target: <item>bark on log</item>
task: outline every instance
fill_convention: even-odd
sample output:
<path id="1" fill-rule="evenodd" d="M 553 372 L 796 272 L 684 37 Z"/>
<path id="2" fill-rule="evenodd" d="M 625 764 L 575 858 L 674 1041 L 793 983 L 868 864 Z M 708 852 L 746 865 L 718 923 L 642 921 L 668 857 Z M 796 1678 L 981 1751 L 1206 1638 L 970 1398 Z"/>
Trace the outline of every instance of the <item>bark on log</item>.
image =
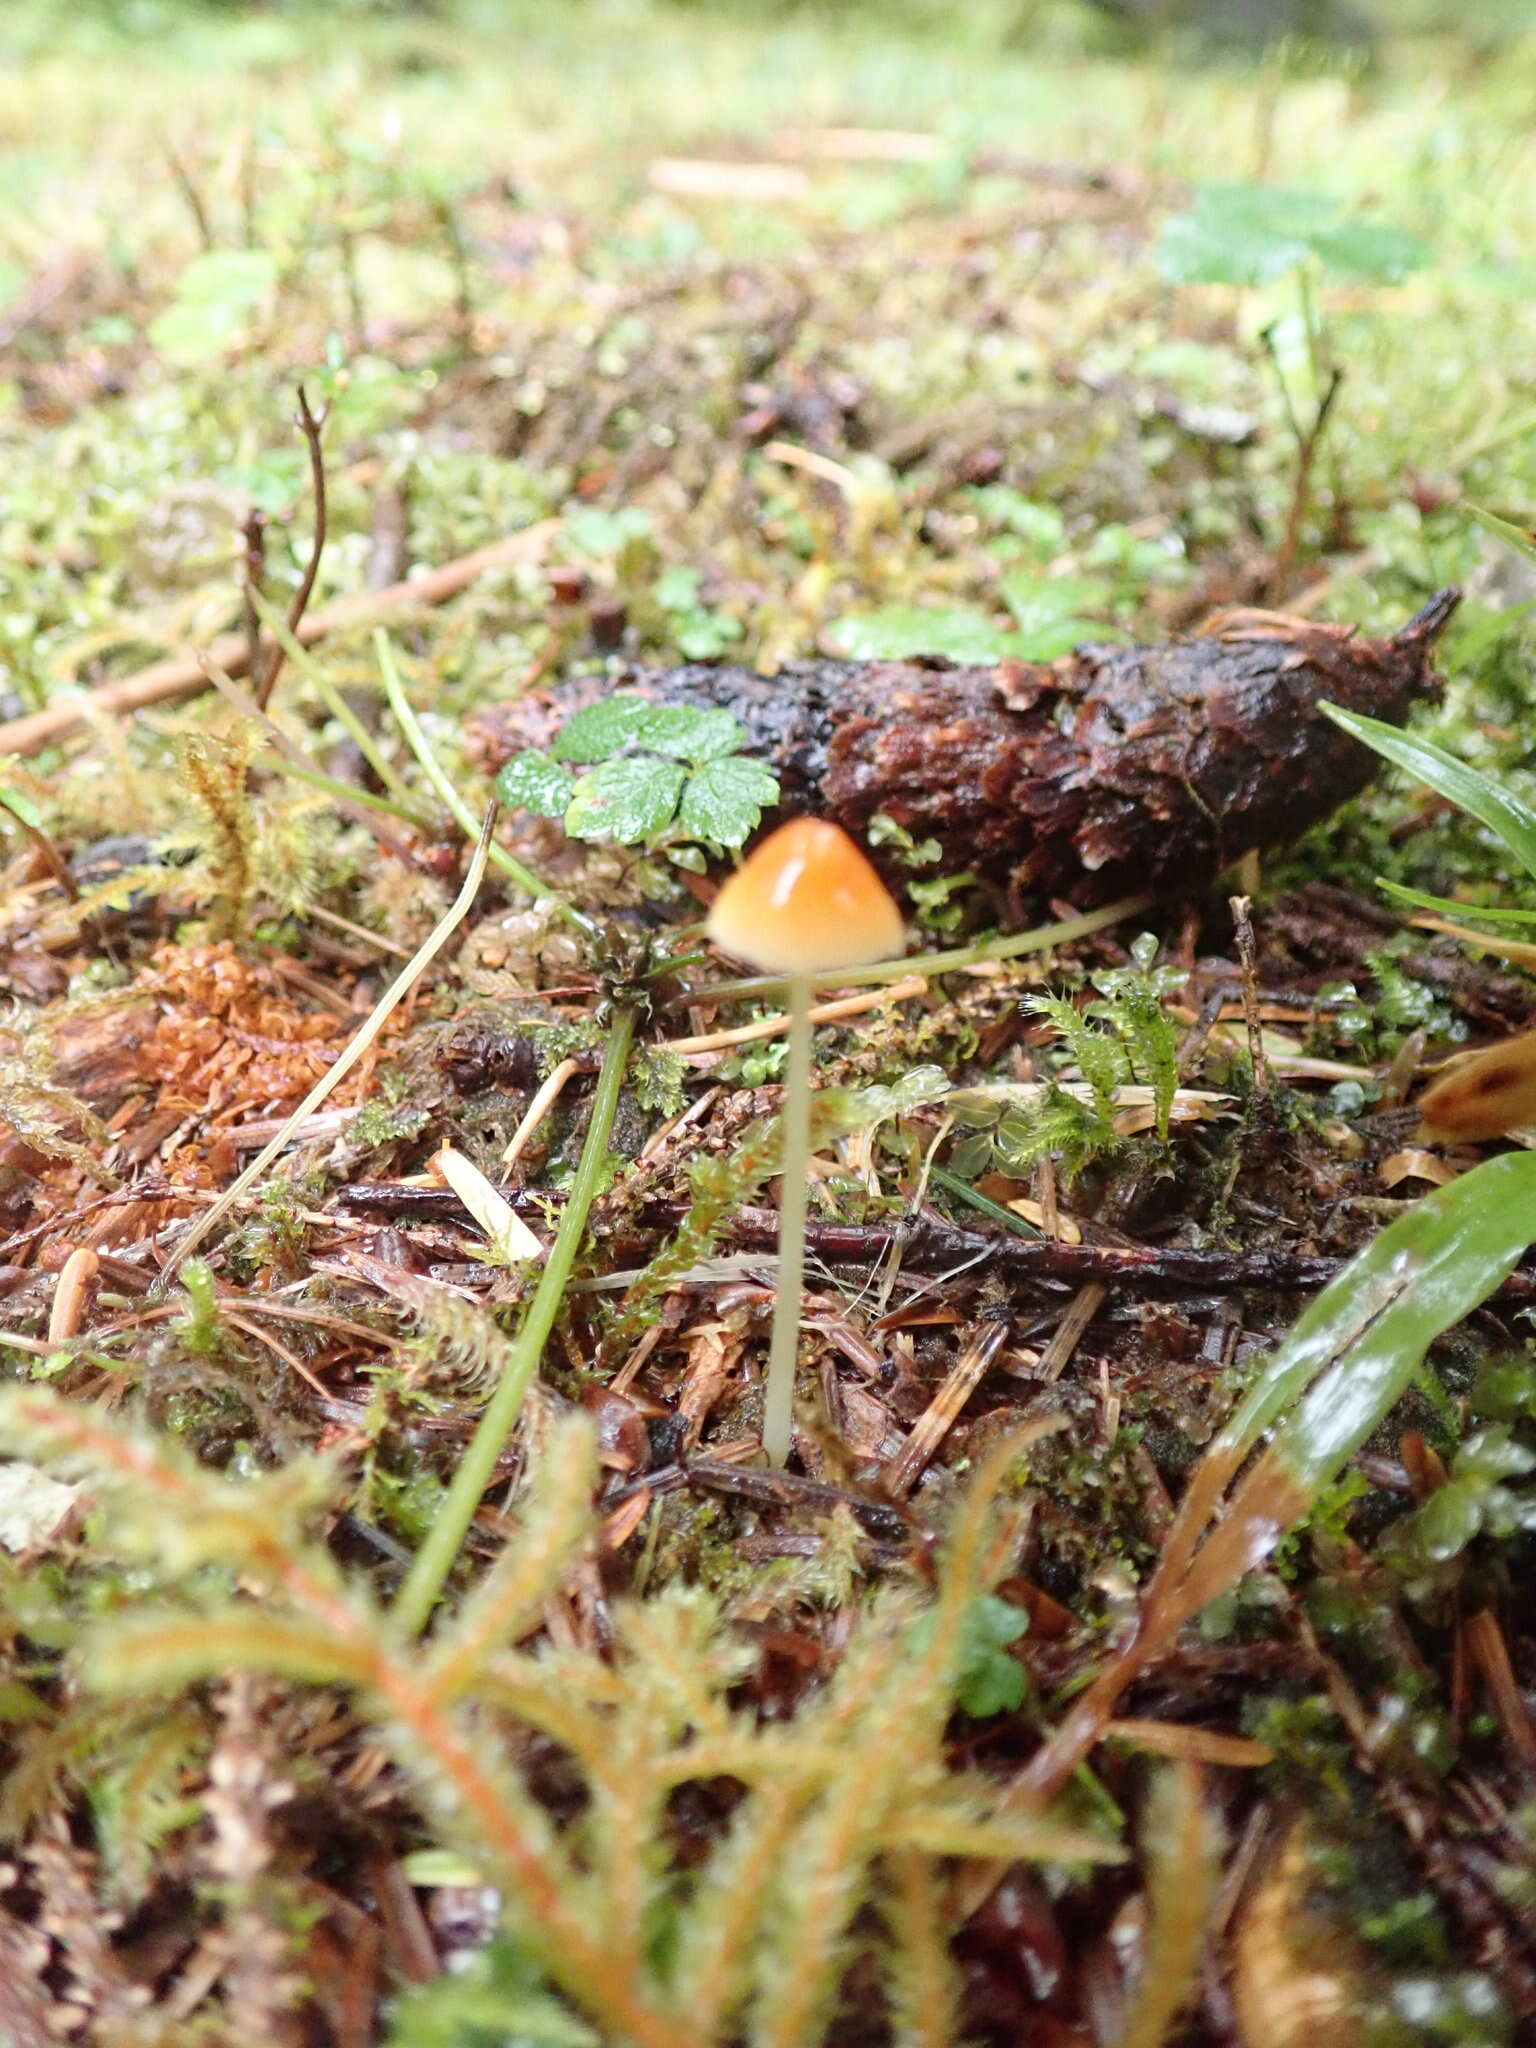
<path id="1" fill-rule="evenodd" d="M 876 813 L 886 813 L 916 837 L 938 839 L 945 872 L 971 871 L 1042 896 L 1067 896 L 1084 905 L 1141 890 L 1198 887 L 1247 851 L 1287 843 L 1368 784 L 1377 758 L 1318 713 L 1321 698 L 1391 721 L 1439 692 L 1432 647 L 1461 598 L 1455 589 L 1440 592 L 1394 636 L 1371 640 L 1352 628 L 1251 611 L 1220 614 L 1200 633 L 1159 646 L 1085 646 L 1053 664 L 951 665 L 941 661 L 800 661 L 769 677 L 737 665 L 692 664 L 498 706 L 475 721 L 490 765 L 548 740 L 584 697 L 625 687 L 660 702 L 727 707 L 746 727 L 749 748 L 780 776 L 783 812 L 821 812 L 860 836 Z"/>

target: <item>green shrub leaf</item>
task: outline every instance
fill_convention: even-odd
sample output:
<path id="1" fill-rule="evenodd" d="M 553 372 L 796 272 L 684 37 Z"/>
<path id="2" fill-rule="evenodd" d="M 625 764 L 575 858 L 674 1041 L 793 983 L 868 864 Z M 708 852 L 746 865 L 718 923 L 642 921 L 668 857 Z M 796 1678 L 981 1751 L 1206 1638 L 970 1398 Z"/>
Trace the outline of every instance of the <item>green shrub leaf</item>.
<path id="1" fill-rule="evenodd" d="M 650 706 L 640 734 L 641 743 L 656 753 L 698 764 L 733 754 L 747 738 L 744 728 L 732 714 L 720 708 L 664 705 Z"/>
<path id="2" fill-rule="evenodd" d="M 684 779 L 684 768 L 651 755 L 605 760 L 578 777 L 565 816 L 565 830 L 576 838 L 609 840 L 621 844 L 636 844 L 658 836 L 673 820 Z"/>
<path id="3" fill-rule="evenodd" d="M 562 818 L 571 800 L 573 783 L 570 771 L 543 753 L 529 752 L 515 757 L 503 766 L 496 779 L 497 793 L 502 803 L 511 809 L 521 809 L 534 815 Z"/>
<path id="4" fill-rule="evenodd" d="M 962 609 L 892 607 L 865 614 L 848 616 L 832 624 L 828 637 L 836 652 L 850 659 L 905 659 L 923 655 L 940 655 L 959 662 L 989 662 L 1018 651 L 1016 636 L 978 612 Z"/>
<path id="5" fill-rule="evenodd" d="M 551 751 L 554 760 L 588 764 L 607 760 L 632 743 L 641 743 L 648 720 L 656 708 L 640 696 L 619 694 L 579 709 L 565 724 Z"/>
<path id="6" fill-rule="evenodd" d="M 729 849 L 739 846 L 758 824 L 763 810 L 777 801 L 780 786 L 773 774 L 757 761 L 737 754 L 704 763 L 689 779 L 683 791 L 679 812 L 680 827 L 688 835 Z"/>

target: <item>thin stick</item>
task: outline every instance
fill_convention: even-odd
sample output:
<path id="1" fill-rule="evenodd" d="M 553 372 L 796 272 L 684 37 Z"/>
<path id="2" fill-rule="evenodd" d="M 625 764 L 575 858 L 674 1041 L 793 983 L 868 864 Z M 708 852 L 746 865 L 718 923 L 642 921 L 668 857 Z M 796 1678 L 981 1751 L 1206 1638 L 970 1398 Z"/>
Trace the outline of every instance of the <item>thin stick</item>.
<path id="1" fill-rule="evenodd" d="M 777 1036 L 789 1029 L 792 1019 L 788 1011 L 743 1026 L 688 1038 L 660 1041 L 653 1049 L 683 1056 L 707 1053 Z M 832 1022 L 863 1013 L 872 1008 L 925 994 L 928 986 L 926 979 L 919 975 L 855 996 L 845 997 L 815 1006 L 811 1012 L 812 1024 Z"/>
<path id="2" fill-rule="evenodd" d="M 588 1215 L 606 1173 L 609 1142 L 635 1025 L 634 1011 L 622 1008 L 615 1012 L 597 1082 L 586 1137 L 566 1208 L 505 1370 L 458 1465 L 445 1498 L 396 1598 L 393 1614 L 400 1627 L 414 1635 L 426 1625 L 452 1569 L 540 1363 L 585 1234 Z"/>
<path id="3" fill-rule="evenodd" d="M 559 1063 L 544 1080 L 531 1100 L 501 1159 L 503 1167 L 516 1163 L 571 1078 L 581 1070 L 581 1063 L 569 1056 Z"/>
<path id="4" fill-rule="evenodd" d="M 258 612 L 265 575 L 265 516 L 257 507 L 251 507 L 241 528 L 244 545 L 242 595 L 247 650 L 247 668 L 249 673 L 259 673 L 262 659 L 260 618 Z"/>
<path id="5" fill-rule="evenodd" d="M 311 548 L 304 574 L 290 607 L 288 618 L 289 632 L 296 631 L 304 615 L 316 581 L 327 534 L 327 503 L 325 470 L 321 438 L 329 407 L 323 405 L 318 415 L 312 412 L 305 389 L 299 386 L 299 423 L 308 449 L 314 507 L 314 530 Z M 280 639 L 268 659 L 264 671 L 256 678 L 255 695 L 259 707 L 265 711 L 283 665 L 285 650 Z"/>
<path id="6" fill-rule="evenodd" d="M 174 1251 L 154 1286 L 162 1291 L 183 1262 L 229 1212 L 285 1147 L 294 1132 L 308 1119 L 375 1042 L 387 1020 L 467 914 L 483 880 L 496 812 L 494 804 L 488 811 L 459 896 L 394 981 L 341 1054 L 272 1139 Z"/>
<path id="7" fill-rule="evenodd" d="M 781 1129 L 782 1135 L 779 1256 L 761 1435 L 764 1451 L 771 1465 L 783 1468 L 791 1449 L 794 1390 L 803 1294 L 805 1224 L 807 1213 L 807 1177 L 810 1153 L 810 1101 L 812 1060 L 811 977 L 800 973 L 789 978 L 789 1041 Z"/>
<path id="8" fill-rule="evenodd" d="M 1151 908 L 1155 899 L 1150 893 L 1122 899 L 1091 912 L 1019 933 L 967 945 L 858 967 L 819 971 L 810 977 L 812 986 L 850 987 L 898 980 L 910 974 L 930 975 L 971 969 L 1068 944 Z M 672 1007 L 688 1007 L 729 1000 L 779 994 L 788 986 L 783 975 L 758 975 L 683 989 L 672 1001 Z M 4 728 L 0 728 L 0 744 L 4 743 Z"/>
<path id="9" fill-rule="evenodd" d="M 345 597 L 303 617 L 294 635 L 306 647 L 345 629 L 372 623 L 390 615 L 443 604 L 484 575 L 540 555 L 561 523 L 550 518 L 417 576 Z M 127 713 L 155 703 L 195 695 L 207 686 L 207 678 L 196 656 L 177 655 L 98 687 L 85 699 L 75 695 L 63 697 L 39 711 L 0 723 L 0 751 L 29 756 L 87 725 L 91 713 Z M 206 652 L 231 678 L 247 675 L 249 651 L 244 630 L 220 635 Z"/>

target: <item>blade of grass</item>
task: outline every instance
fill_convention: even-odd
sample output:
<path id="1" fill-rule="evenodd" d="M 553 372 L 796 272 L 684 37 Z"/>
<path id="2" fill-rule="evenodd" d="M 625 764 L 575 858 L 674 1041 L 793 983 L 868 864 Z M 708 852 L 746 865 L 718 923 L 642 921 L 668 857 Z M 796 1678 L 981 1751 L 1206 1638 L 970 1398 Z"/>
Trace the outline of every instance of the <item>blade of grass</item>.
<path id="1" fill-rule="evenodd" d="M 288 627 L 286 617 L 255 590 L 251 594 L 251 603 L 261 622 L 282 649 L 290 665 L 316 691 L 332 716 L 339 722 L 383 785 L 408 811 L 414 808 L 415 797 L 379 744 L 376 737 L 367 730 L 340 691 Z"/>
<path id="2" fill-rule="evenodd" d="M 1277 1349 L 1198 1465 L 1162 1549 L 1134 1636 L 1116 1653 L 1008 1790 L 999 1813 L 1047 1807 L 1102 1736 L 1124 1687 L 1153 1659 L 1171 1648 L 1179 1628 L 1266 1558 L 1409 1387 L 1431 1344 L 1496 1290 L 1536 1238 L 1536 1154 L 1519 1152 L 1489 1161 L 1426 1197 L 1365 1248 L 1318 1296 Z M 963 1911 L 976 1911 L 1001 1874 L 995 1868 L 961 1882 Z M 1272 1441 L 1230 1498 L 1231 1481 L 1265 1432 L 1274 1429 Z"/>
<path id="3" fill-rule="evenodd" d="M 1529 559 L 1536 560 L 1536 535 L 1514 523 L 1506 520 L 1477 505 L 1468 503 L 1465 508 L 1475 521 L 1492 534 L 1513 546 Z"/>
<path id="4" fill-rule="evenodd" d="M 607 1151 L 635 1025 L 634 1011 L 622 1007 L 613 1015 L 580 1160 L 561 1220 L 505 1371 L 458 1466 L 444 1502 L 397 1595 L 393 1615 L 405 1631 L 415 1634 L 425 1626 L 446 1582 L 539 1365 L 563 1298 L 607 1164 Z"/>
<path id="5" fill-rule="evenodd" d="M 1490 778 L 1460 762 L 1438 746 L 1379 721 L 1324 701 L 1319 707 L 1338 726 L 1485 824 L 1501 839 L 1531 876 L 1536 876 L 1536 811 Z"/>
<path id="6" fill-rule="evenodd" d="M 978 941 L 972 944 L 848 969 L 831 970 L 811 976 L 813 986 L 838 987 L 872 984 L 918 975 L 957 971 L 1047 950 L 1073 942 L 1150 908 L 1155 900 L 1150 894 L 1126 898 L 1082 915 L 1004 937 Z M 732 1000 L 779 994 L 787 988 L 786 976 L 762 975 L 688 987 L 673 1000 L 682 1007 L 708 1000 Z"/>
<path id="7" fill-rule="evenodd" d="M 1536 910 L 1520 910 L 1470 904 L 1416 890 L 1382 877 L 1377 877 L 1378 886 L 1395 899 L 1411 906 L 1462 921 L 1470 918 L 1497 925 L 1524 926 L 1536 925 Z"/>
<path id="8" fill-rule="evenodd" d="M 375 629 L 373 639 L 389 704 L 402 733 L 433 789 L 467 834 L 476 830 L 472 813 L 435 756 L 402 684 L 390 639 L 381 627 Z M 528 895 L 552 903 L 557 914 L 592 939 L 599 937 L 598 923 L 572 904 L 514 856 L 493 842 L 490 849 L 491 863 Z"/>
<path id="9" fill-rule="evenodd" d="M 265 771 L 287 776 L 319 790 L 336 799 L 396 818 L 424 837 L 430 833 L 431 827 L 418 809 L 408 808 L 382 794 L 328 776 L 275 753 L 262 752 L 253 757 L 252 765 Z"/>

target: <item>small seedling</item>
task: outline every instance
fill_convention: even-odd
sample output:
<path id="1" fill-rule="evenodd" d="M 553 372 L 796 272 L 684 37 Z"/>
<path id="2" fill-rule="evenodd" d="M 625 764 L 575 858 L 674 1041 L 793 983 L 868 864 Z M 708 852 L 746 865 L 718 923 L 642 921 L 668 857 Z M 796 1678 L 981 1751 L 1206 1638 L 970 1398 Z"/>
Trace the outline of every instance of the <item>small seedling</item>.
<path id="1" fill-rule="evenodd" d="M 810 1122 L 812 977 L 821 970 L 860 965 L 900 954 L 905 940 L 900 912 L 866 857 L 841 828 L 822 820 L 798 817 L 769 835 L 720 891 L 707 924 L 710 937 L 725 950 L 766 971 L 785 972 L 789 982 L 789 1054 L 783 1110 L 779 1264 L 762 1429 L 762 1445 L 771 1465 L 784 1466 L 790 1449 L 794 1379 L 802 1300 Z"/>
<path id="2" fill-rule="evenodd" d="M 741 846 L 779 795 L 777 780 L 765 766 L 739 751 L 747 736 L 739 721 L 722 709 L 653 704 L 638 695 L 621 693 L 575 713 L 548 752 L 525 752 L 508 761 L 497 778 L 498 794 L 507 806 L 560 820 L 570 837 L 628 845 L 696 841 L 724 851 Z"/>

